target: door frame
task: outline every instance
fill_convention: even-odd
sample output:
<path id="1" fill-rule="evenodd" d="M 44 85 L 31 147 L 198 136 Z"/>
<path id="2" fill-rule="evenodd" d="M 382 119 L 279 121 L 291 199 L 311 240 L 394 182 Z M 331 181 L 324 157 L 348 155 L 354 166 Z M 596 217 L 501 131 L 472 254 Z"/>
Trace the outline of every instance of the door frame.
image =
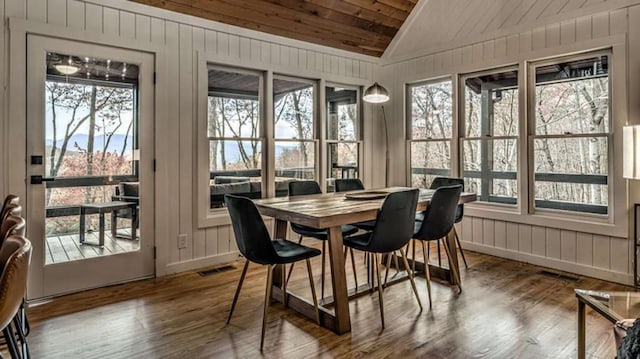
<path id="1" fill-rule="evenodd" d="M 155 73 L 166 73 L 164 46 L 138 40 L 127 40 L 107 35 L 69 29 L 65 27 L 33 22 L 15 18 L 9 18 L 10 40 L 8 102 L 7 131 L 4 135 L 6 139 L 4 152 L 6 167 L 12 169 L 5 171 L 5 190 L 23 198 L 22 204 L 25 213 L 29 213 L 28 193 L 27 176 L 28 172 L 27 149 L 27 99 L 25 95 L 27 87 L 27 35 L 34 35 L 50 37 L 96 45 L 115 47 L 133 51 L 147 52 L 154 56 Z M 146 215 L 147 220 L 152 220 L 153 235 L 156 248 L 155 276 L 165 275 L 168 255 L 168 213 L 154 210 L 157 208 L 168 208 L 163 196 L 159 194 L 168 192 L 168 183 L 161 178 L 168 178 L 159 169 L 167 170 L 162 167 L 156 169 L 153 180 L 155 205 L 152 214 Z M 167 120 L 165 76 L 153 76 L 158 79 L 154 84 L 153 106 L 154 110 L 154 158 L 166 152 L 159 148 L 158 143 L 167 143 L 159 139 L 166 137 Z M 44 267 L 36 268 L 36 263 L 32 263 L 27 290 L 30 298 L 42 298 L 44 289 Z M 10 157 L 24 161 L 12 167 Z M 34 252 L 34 257 L 39 256 L 44 259 L 43 253 Z"/>

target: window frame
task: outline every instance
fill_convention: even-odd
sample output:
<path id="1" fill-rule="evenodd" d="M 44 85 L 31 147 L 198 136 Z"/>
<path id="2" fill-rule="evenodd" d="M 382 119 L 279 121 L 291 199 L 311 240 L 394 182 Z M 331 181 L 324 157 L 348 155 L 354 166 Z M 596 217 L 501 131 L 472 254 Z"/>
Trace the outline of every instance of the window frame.
<path id="1" fill-rule="evenodd" d="M 406 127 L 405 131 L 406 151 L 406 185 L 411 187 L 413 182 L 411 147 L 413 143 L 444 142 L 448 142 L 449 146 L 449 169 L 426 169 L 433 170 L 432 173 L 425 173 L 425 175 L 442 176 L 454 176 L 457 172 L 455 166 L 455 153 L 457 153 L 457 149 L 452 138 L 455 138 L 457 130 L 456 117 L 458 112 L 456 106 L 457 92 L 456 81 L 454 81 L 454 76 L 443 76 L 405 84 L 405 107 L 406 119 L 405 123 Z M 412 97 L 411 90 L 416 87 L 425 86 L 446 82 L 448 81 L 451 85 L 451 113 L 452 123 L 451 136 L 448 138 L 435 138 L 413 139 Z"/>
<path id="2" fill-rule="evenodd" d="M 363 102 L 361 98 L 362 94 L 362 86 L 342 84 L 331 82 L 325 82 L 322 87 L 323 97 L 322 95 L 323 102 L 321 105 L 324 109 L 324 120 L 319 125 L 323 127 L 319 132 L 323 133 L 321 145 L 323 149 L 324 167 L 324 171 L 321 171 L 323 179 L 325 183 L 324 190 L 328 192 L 328 186 L 327 181 L 331 173 L 330 169 L 331 165 L 329 162 L 330 145 L 349 144 L 355 144 L 357 147 L 357 176 L 354 178 L 363 179 L 363 122 L 362 120 Z M 326 95 L 326 89 L 329 87 L 340 87 L 349 90 L 356 90 L 357 126 L 356 136 L 354 140 L 329 139 L 328 128 L 328 113 Z"/>
<path id="3" fill-rule="evenodd" d="M 458 129 L 458 169 L 459 177 L 465 179 L 464 158 L 464 145 L 465 141 L 486 141 L 490 144 L 497 140 L 515 140 L 517 149 L 515 178 L 502 178 L 504 179 L 515 180 L 517 185 L 516 193 L 521 193 L 520 189 L 522 185 L 520 179 L 520 171 L 521 167 L 520 162 L 521 141 L 520 137 L 521 133 L 521 128 L 525 126 L 520 115 L 523 107 L 521 99 L 522 88 L 521 75 L 522 70 L 518 64 L 495 67 L 487 70 L 466 73 L 458 75 L 458 85 L 460 90 L 458 100 L 458 118 L 456 122 Z M 502 73 L 514 71 L 517 73 L 518 107 L 518 126 L 517 135 L 505 136 L 482 135 L 470 137 L 465 137 L 466 123 L 466 88 L 465 81 L 470 78 Z M 495 202 L 479 200 L 473 204 L 501 207 L 507 210 L 514 210 L 518 208 L 519 204 L 518 197 L 515 197 L 516 202 L 512 203 L 496 201 Z M 471 178 L 483 180 L 481 177 L 469 177 Z M 501 172 L 510 174 L 512 172 Z"/>
<path id="4" fill-rule="evenodd" d="M 612 48 L 604 48 L 571 55 L 557 56 L 538 61 L 532 61 L 527 64 L 528 79 L 527 88 L 527 103 L 534 106 L 527 106 L 527 114 L 529 119 L 527 129 L 528 158 L 529 168 L 528 178 L 529 182 L 528 194 L 529 200 L 527 213 L 534 214 L 570 216 L 578 216 L 590 218 L 594 220 L 605 221 L 613 223 L 613 216 L 615 196 L 614 165 L 614 137 L 617 127 L 614 115 L 614 98 L 613 94 L 614 82 L 614 73 L 618 67 L 614 65 L 614 52 Z M 536 134 L 536 71 L 537 67 L 578 60 L 592 58 L 598 56 L 608 56 L 608 110 L 609 132 L 595 133 L 572 133 L 541 135 Z M 607 213 L 601 214 L 584 211 L 573 211 L 535 206 L 535 161 L 534 144 L 535 140 L 544 138 L 555 139 L 566 139 L 589 138 L 607 138 L 607 190 L 608 194 Z M 571 183 L 558 181 L 557 183 Z"/>

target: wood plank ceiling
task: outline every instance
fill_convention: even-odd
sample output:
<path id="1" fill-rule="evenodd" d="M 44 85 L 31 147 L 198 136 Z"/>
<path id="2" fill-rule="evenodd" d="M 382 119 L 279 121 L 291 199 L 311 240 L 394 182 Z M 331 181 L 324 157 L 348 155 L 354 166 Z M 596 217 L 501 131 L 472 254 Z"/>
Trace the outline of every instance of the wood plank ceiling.
<path id="1" fill-rule="evenodd" d="M 129 0 L 139 3 L 250 29 L 373 56 L 381 56 L 415 5 L 418 0 Z"/>

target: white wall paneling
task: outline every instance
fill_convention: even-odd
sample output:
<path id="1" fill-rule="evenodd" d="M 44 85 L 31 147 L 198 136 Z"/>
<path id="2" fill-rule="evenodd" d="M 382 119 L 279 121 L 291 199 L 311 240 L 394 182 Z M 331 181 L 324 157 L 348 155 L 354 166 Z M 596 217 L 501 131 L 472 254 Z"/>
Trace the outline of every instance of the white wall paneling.
<path id="1" fill-rule="evenodd" d="M 52 26 L 69 32 L 71 37 L 83 41 L 98 39 L 102 41 L 118 41 L 128 44 L 146 44 L 159 48 L 160 58 L 156 69 L 157 75 L 156 98 L 158 109 L 167 119 L 156 121 L 156 159 L 158 164 L 156 175 L 156 242 L 161 239 L 166 252 L 161 254 L 159 275 L 228 261 L 236 257 L 237 251 L 230 226 L 226 223 L 218 227 L 198 228 L 194 195 L 196 159 L 197 52 L 205 53 L 214 61 L 314 79 L 322 78 L 335 83 L 364 85 L 372 81 L 377 62 L 375 58 L 239 28 L 119 0 L 0 0 L 0 14 L 5 20 L 11 18 L 40 26 Z M 9 96 L 5 90 L 9 80 L 10 69 L 8 65 L 11 54 L 8 48 L 9 30 L 4 26 L 0 46 L 5 61 L 0 62 L 0 82 L 1 86 L 0 109 L 3 132 L 0 144 L 5 150 L 0 163 L 4 169 L 0 184 L 3 193 L 25 193 L 24 176 L 9 175 L 5 163 L 12 128 L 20 128 L 20 124 L 12 124 L 6 104 Z M 365 136 L 381 136 L 377 123 L 365 119 L 363 129 Z M 371 167 L 369 161 L 381 154 L 373 154 L 382 146 L 376 146 L 363 156 L 365 168 Z M 180 233 L 188 236 L 188 248 L 178 249 L 177 238 Z M 19 149 L 25 147 L 23 138 L 13 140 Z M 368 116 L 371 108 L 365 106 L 364 116 Z M 373 177 L 377 173 L 365 171 L 365 175 Z M 16 82 L 24 81 L 18 77 L 13 77 Z"/>

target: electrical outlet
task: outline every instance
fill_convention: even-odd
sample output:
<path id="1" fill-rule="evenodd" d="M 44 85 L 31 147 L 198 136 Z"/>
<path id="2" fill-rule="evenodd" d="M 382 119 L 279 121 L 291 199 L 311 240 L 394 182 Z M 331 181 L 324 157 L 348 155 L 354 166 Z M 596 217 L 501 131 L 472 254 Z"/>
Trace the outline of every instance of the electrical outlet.
<path id="1" fill-rule="evenodd" d="M 178 237 L 178 248 L 181 249 L 187 248 L 188 244 L 187 241 L 188 238 L 187 234 L 179 234 Z"/>

